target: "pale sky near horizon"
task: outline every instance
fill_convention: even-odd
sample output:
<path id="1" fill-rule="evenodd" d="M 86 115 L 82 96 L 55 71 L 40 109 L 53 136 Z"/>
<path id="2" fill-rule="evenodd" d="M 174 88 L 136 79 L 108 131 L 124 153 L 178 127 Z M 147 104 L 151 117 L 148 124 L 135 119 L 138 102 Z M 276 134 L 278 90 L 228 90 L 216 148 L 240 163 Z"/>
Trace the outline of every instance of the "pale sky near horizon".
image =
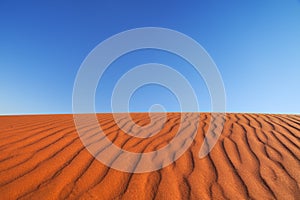
<path id="1" fill-rule="evenodd" d="M 222 76 L 226 92 L 226 98 L 227 112 L 286 113 L 300 114 L 300 0 L 288 0 L 206 1 L 208 0 L 186 2 L 182 1 L 50 1 L 15 1 L 1 0 L 0 8 L 0 115 L 13 114 L 72 113 L 72 94 L 74 81 L 78 70 L 81 64 L 90 51 L 102 41 L 120 32 L 130 29 L 142 27 L 163 27 L 179 31 L 191 37 L 203 46 L 215 62 Z M 197 94 L 200 104 L 200 111 L 210 111 L 210 98 L 203 79 L 195 73 L 193 69 L 175 56 L 159 51 L 146 50 L 129 54 L 119 59 L 111 65 L 99 86 L 96 97 L 96 104 L 97 112 L 110 112 L 110 97 L 112 88 L 120 76 L 134 66 L 149 62 L 165 63 L 182 73 L 190 82 Z M 147 111 L 151 105 L 158 103 L 164 105 L 167 111 L 179 111 L 178 103 L 172 93 L 165 88 L 154 85 L 148 85 L 135 92 L 130 101 L 130 111 L 137 112 Z"/>

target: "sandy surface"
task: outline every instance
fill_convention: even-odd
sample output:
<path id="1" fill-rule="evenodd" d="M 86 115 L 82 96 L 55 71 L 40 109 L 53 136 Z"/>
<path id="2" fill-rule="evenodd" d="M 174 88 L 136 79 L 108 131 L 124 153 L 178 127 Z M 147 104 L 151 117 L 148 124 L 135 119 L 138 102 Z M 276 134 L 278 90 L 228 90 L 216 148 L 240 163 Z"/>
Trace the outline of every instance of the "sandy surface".
<path id="1" fill-rule="evenodd" d="M 107 167 L 93 157 L 82 144 L 74 125 L 72 115 L 7 116 L 0 116 L 0 199 L 143 199 L 300 199 L 300 115 L 233 114 L 226 114 L 226 122 L 221 137 L 209 155 L 203 159 L 199 159 L 198 154 L 204 138 L 204 134 L 211 119 L 210 114 L 201 114 L 196 137 L 189 149 L 174 163 L 160 170 L 153 172 L 138 174 L 125 173 Z M 110 114 L 102 114 L 97 117 L 109 139 L 119 146 L 129 151 L 138 152 L 149 152 L 163 147 L 170 141 L 176 132 L 180 117 L 178 113 L 169 113 L 167 122 L 160 133 L 150 138 L 144 139 L 133 138 L 120 131 Z M 132 114 L 134 120 L 142 126 L 150 122 L 146 114 Z M 184 123 L 191 123 L 196 113 L 184 114 Z M 86 127 L 86 133 L 96 133 L 98 128 L 91 125 Z M 218 122 L 214 122 L 214 126 L 218 127 Z M 186 128 L 187 132 L 193 130 Z"/>

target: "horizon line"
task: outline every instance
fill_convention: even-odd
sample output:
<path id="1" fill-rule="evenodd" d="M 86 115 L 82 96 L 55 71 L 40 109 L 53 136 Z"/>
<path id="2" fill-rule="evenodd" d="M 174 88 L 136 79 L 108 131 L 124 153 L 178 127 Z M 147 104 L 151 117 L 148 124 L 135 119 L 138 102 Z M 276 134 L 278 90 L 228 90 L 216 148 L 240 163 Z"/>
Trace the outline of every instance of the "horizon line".
<path id="1" fill-rule="evenodd" d="M 122 114 L 129 113 L 133 114 L 146 113 L 216 113 L 235 114 L 268 114 L 287 115 L 300 115 L 300 113 L 291 113 L 287 112 L 287 113 L 280 112 L 276 113 L 274 112 L 243 112 L 237 111 L 221 112 L 203 111 L 176 111 L 158 112 L 151 112 L 142 111 L 138 112 L 104 112 L 86 113 L 16 113 L 0 114 L 0 117 L 9 116 L 28 116 L 47 115 L 67 115 L 94 114 Z"/>

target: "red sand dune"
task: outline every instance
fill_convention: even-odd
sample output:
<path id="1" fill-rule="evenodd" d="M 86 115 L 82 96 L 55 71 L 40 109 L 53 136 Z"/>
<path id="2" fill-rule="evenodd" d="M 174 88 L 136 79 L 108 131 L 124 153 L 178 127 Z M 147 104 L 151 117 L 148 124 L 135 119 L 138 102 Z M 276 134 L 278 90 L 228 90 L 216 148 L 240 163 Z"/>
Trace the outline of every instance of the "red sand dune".
<path id="1" fill-rule="evenodd" d="M 199 159 L 198 154 L 203 141 L 205 132 L 211 119 L 210 114 L 201 113 L 196 137 L 190 148 L 174 163 L 164 168 L 154 172 L 135 174 L 121 172 L 107 167 L 93 157 L 82 144 L 75 128 L 72 115 L 0 116 L 0 199 L 143 199 L 300 199 L 300 119 L 300 115 L 232 114 L 226 114 L 226 122 L 221 136 L 213 149 L 207 157 Z M 135 152 L 150 151 L 163 147 L 170 141 L 176 132 L 180 117 L 180 113 L 167 113 L 168 120 L 160 133 L 150 138 L 144 139 L 133 138 L 120 131 L 110 114 L 99 114 L 98 119 L 109 139 L 126 150 Z M 147 114 L 137 113 L 132 115 L 134 121 L 142 126 L 150 122 Z M 191 122 L 197 113 L 186 113 L 184 123 Z M 97 132 L 97 127 L 92 126 L 86 127 L 86 132 Z M 213 125 L 218 127 L 218 123 Z"/>

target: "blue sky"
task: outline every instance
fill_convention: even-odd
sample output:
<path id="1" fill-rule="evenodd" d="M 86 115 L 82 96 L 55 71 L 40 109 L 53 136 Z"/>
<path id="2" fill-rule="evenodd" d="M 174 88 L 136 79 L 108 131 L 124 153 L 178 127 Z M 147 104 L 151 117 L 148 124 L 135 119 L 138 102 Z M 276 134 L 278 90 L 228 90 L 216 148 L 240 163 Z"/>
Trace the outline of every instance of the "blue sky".
<path id="1" fill-rule="evenodd" d="M 84 59 L 92 49 L 102 41 L 119 32 L 134 28 L 152 26 L 170 28 L 181 32 L 193 38 L 205 48 L 217 65 L 222 76 L 226 91 L 228 112 L 290 113 L 300 113 L 300 36 L 300 1 L 292 0 L 203 1 L 137 1 L 15 1 L 1 0 L 0 8 L 0 114 L 63 113 L 72 113 L 72 90 L 77 71 Z M 135 65 L 150 62 L 155 62 L 168 64 L 186 76 L 193 86 L 199 99 L 201 111 L 210 111 L 210 99 L 204 82 L 193 70 L 191 66 L 176 57 L 163 52 L 149 50 L 133 53 L 119 59 L 112 64 L 98 86 L 96 98 L 96 107 L 98 112 L 110 112 L 110 96 L 113 85 L 121 75 Z M 149 85 L 137 91 L 132 97 L 130 104 L 130 111 L 147 111 L 152 104 L 159 103 L 165 106 L 168 111 L 175 111 L 179 109 L 176 99 L 167 89 L 154 85 Z"/>

